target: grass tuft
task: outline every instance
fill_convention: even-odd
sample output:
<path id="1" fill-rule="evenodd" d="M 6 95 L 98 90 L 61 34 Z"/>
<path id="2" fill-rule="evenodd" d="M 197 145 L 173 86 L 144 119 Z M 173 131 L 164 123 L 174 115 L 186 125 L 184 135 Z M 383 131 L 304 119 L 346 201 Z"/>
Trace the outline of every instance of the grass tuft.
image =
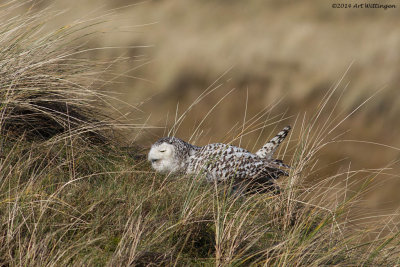
<path id="1" fill-rule="evenodd" d="M 21 137 L 32 140 L 48 140 L 55 136 L 64 134 L 88 136 L 87 142 L 106 142 L 105 130 L 108 126 L 106 113 L 101 110 L 106 103 L 103 99 L 105 95 L 94 89 L 101 71 L 97 63 L 78 56 L 83 50 L 79 41 L 79 32 L 86 28 L 88 23 L 79 22 L 44 34 L 44 27 L 55 15 L 46 10 L 39 12 L 28 12 L 20 16 L 8 18 L 6 14 L 2 14 L 2 21 L 0 26 L 0 135 L 16 138 Z M 35 4 L 29 0 L 27 4 Z M 12 10 L 12 1 L 9 6 Z"/>

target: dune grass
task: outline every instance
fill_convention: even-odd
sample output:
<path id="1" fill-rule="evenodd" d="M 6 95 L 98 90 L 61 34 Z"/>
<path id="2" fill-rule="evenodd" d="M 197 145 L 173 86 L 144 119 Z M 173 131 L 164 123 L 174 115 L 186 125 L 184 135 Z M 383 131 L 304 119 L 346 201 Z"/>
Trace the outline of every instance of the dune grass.
<path id="1" fill-rule="evenodd" d="M 201 176 L 193 177 L 156 174 L 150 168 L 143 155 L 136 151 L 128 151 L 121 144 L 119 134 L 121 124 L 110 119 L 106 112 L 108 104 L 107 96 L 93 89 L 98 81 L 98 73 L 93 74 L 92 62 L 75 58 L 81 48 L 70 41 L 70 34 L 85 26 L 77 25 L 46 34 L 39 31 L 44 13 L 13 18 L 0 24 L 0 69 L 1 132 L 0 155 L 0 265 L 5 266 L 149 266 L 165 265 L 188 266 L 227 266 L 252 265 L 283 266 L 319 266 L 323 265 L 392 266 L 399 264 L 399 232 L 396 224 L 390 222 L 396 217 L 377 218 L 375 227 L 358 227 L 349 217 L 355 206 L 360 204 L 360 196 L 371 188 L 371 181 L 384 170 L 357 171 L 347 170 L 334 176 L 326 177 L 310 187 L 302 183 L 314 174 L 318 151 L 333 140 L 326 137 L 342 118 L 337 118 L 334 125 L 320 120 L 318 116 L 298 123 L 296 137 L 291 137 L 290 146 L 283 151 L 292 156 L 290 177 L 280 183 L 284 191 L 279 195 L 262 194 L 245 197 L 229 194 L 229 185 L 205 183 Z M 361 175 L 362 186 L 351 190 L 352 176 Z M 348 180 L 348 186 L 341 188 L 332 186 L 338 178 Z M 256 127 L 263 123 L 260 116 L 246 121 Z M 323 103 L 331 99 L 334 87 L 322 101 L 320 112 L 325 112 Z"/>
<path id="2" fill-rule="evenodd" d="M 134 159 L 125 152 L 115 147 L 97 148 L 77 140 L 70 143 L 34 144 L 21 141 L 5 147 L 0 170 L 1 221 L 0 258 L 2 264 L 35 266 L 58 265 L 124 266 L 131 263 L 137 266 L 156 265 L 208 265 L 229 266 L 233 265 L 266 264 L 276 266 L 294 266 L 347 265 L 368 266 L 396 265 L 399 259 L 398 248 L 399 240 L 396 228 L 387 234 L 368 239 L 365 235 L 383 230 L 384 223 L 365 229 L 352 227 L 347 215 L 360 195 L 368 186 L 355 192 L 340 191 L 333 195 L 329 188 L 335 177 L 331 177 L 308 188 L 287 186 L 280 195 L 263 194 L 246 197 L 239 197 L 229 194 L 229 186 L 206 184 L 200 177 L 192 179 L 182 176 L 159 175 L 150 170 L 146 162 Z M 345 172 L 344 177 L 353 174 Z M 299 174 L 301 180 L 306 174 Z"/>

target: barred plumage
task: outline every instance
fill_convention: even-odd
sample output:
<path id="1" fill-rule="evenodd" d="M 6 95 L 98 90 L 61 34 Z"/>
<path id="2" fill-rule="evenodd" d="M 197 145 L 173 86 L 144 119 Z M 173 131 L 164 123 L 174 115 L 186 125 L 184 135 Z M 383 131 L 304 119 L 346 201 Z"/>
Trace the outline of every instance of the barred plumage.
<path id="1" fill-rule="evenodd" d="M 259 150 L 255 153 L 258 156 L 262 158 L 269 159 L 273 158 L 272 157 L 272 156 L 280 144 L 286 137 L 288 134 L 291 128 L 290 126 L 287 126 L 281 131 L 273 138 L 268 142 Z"/>
<path id="2" fill-rule="evenodd" d="M 283 175 L 287 176 L 289 174 L 279 167 L 289 167 L 280 160 L 272 159 L 272 156 L 276 149 L 286 136 L 291 127 L 285 127 L 283 130 L 255 154 L 243 148 L 219 143 L 211 144 L 201 147 L 195 146 L 175 137 L 166 137 L 162 138 L 152 145 L 148 158 L 155 170 L 163 172 L 178 172 L 186 174 L 196 174 L 200 173 L 205 175 L 207 181 L 211 182 L 216 181 L 225 181 L 233 178 L 235 182 L 248 182 L 254 181 L 261 182 L 269 182 Z"/>

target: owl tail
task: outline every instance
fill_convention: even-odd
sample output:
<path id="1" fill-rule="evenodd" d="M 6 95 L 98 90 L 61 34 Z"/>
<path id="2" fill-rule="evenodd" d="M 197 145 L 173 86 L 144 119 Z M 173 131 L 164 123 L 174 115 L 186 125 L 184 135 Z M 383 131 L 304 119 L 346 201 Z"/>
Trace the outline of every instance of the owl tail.
<path id="1" fill-rule="evenodd" d="M 290 126 L 285 126 L 287 127 L 284 127 L 282 131 L 281 131 L 273 138 L 268 142 L 259 150 L 255 153 L 255 154 L 261 158 L 267 159 L 271 159 L 274 153 L 280 144 L 285 139 L 289 132 L 291 128 Z"/>

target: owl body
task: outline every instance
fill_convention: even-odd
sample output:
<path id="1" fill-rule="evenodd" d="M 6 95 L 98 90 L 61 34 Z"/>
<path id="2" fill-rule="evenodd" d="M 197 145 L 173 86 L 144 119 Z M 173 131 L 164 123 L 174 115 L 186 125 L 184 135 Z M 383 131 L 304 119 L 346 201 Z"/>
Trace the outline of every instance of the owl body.
<path id="1" fill-rule="evenodd" d="M 235 179 L 239 180 L 256 178 L 261 176 L 273 179 L 278 175 L 286 175 L 286 172 L 276 169 L 278 166 L 274 161 L 270 161 L 260 158 L 256 155 L 242 148 L 230 145 L 219 143 L 210 144 L 200 148 L 188 158 L 188 163 L 185 173 L 192 174 L 203 173 L 209 182 L 216 181 L 225 181 L 229 179 Z"/>
<path id="2" fill-rule="evenodd" d="M 217 182 L 231 180 L 235 182 L 247 181 L 252 182 L 265 183 L 278 178 L 283 175 L 288 175 L 288 173 L 280 168 L 289 168 L 281 160 L 273 159 L 272 156 L 276 149 L 287 135 L 291 127 L 285 127 L 281 132 L 254 154 L 243 148 L 237 147 L 232 145 L 219 143 L 209 144 L 202 147 L 195 146 L 175 137 L 166 137 L 162 138 L 152 145 L 148 157 L 151 162 L 154 169 L 161 172 L 170 172 L 188 174 L 197 174 L 204 175 L 208 182 Z"/>

